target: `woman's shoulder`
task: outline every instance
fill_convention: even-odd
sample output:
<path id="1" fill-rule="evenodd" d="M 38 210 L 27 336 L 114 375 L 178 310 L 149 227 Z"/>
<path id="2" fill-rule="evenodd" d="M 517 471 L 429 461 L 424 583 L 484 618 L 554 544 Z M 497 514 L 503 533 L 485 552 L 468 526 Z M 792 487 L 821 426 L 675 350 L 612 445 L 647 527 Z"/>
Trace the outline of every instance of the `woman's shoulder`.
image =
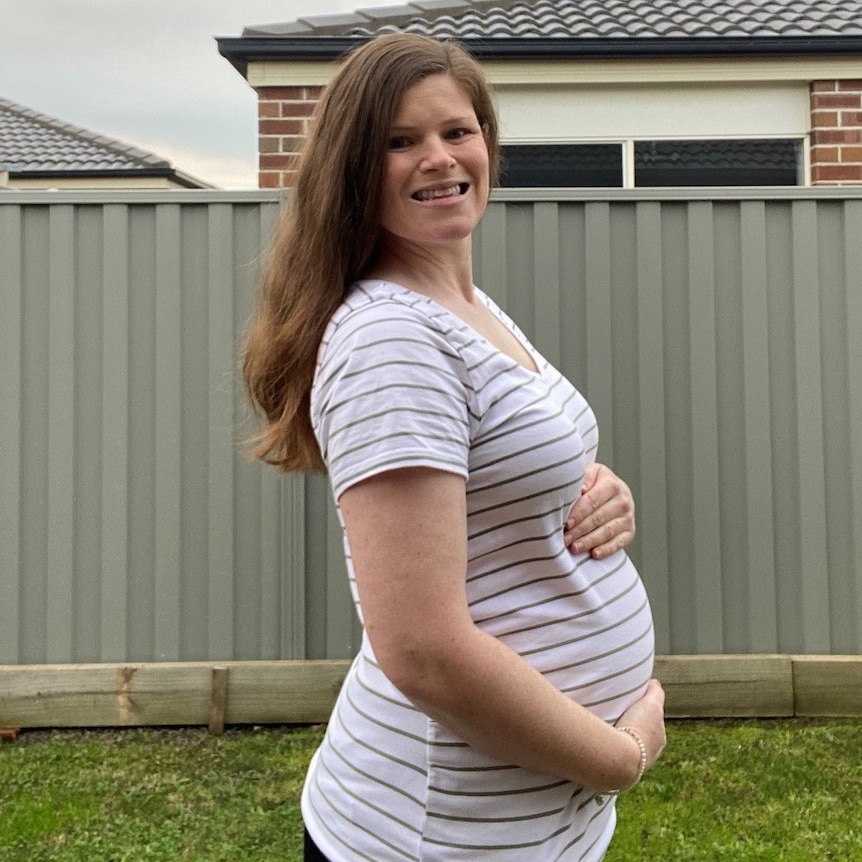
<path id="1" fill-rule="evenodd" d="M 362 280 L 353 284 L 348 290 L 342 303 L 333 317 L 333 323 L 337 328 L 347 323 L 369 323 L 379 319 L 383 321 L 394 318 L 424 322 L 433 321 L 435 317 L 433 305 L 427 298 L 395 283 L 382 280 Z"/>
<path id="2" fill-rule="evenodd" d="M 347 368 L 373 370 L 396 364 L 413 366 L 413 373 L 420 374 L 420 369 L 437 366 L 464 378 L 460 339 L 445 311 L 425 297 L 399 285 L 383 281 L 361 281 L 353 285 L 332 318 L 324 334 L 318 356 L 316 383 L 329 380 L 333 372 Z"/>
<path id="3" fill-rule="evenodd" d="M 453 332 L 451 322 L 442 309 L 426 297 L 394 283 L 380 280 L 366 280 L 355 283 L 348 291 L 342 303 L 333 316 L 323 338 L 323 346 L 357 342 L 369 339 L 377 341 L 393 338 L 397 340 L 408 338 L 449 343 Z"/>

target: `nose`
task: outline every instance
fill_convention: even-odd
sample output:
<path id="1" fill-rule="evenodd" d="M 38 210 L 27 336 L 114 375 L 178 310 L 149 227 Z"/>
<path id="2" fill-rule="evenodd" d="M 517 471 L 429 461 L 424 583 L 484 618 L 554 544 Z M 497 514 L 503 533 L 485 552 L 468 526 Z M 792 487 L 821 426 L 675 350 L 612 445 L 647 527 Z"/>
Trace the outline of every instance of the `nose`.
<path id="1" fill-rule="evenodd" d="M 435 171 L 450 168 L 455 165 L 455 160 L 450 151 L 445 141 L 436 135 L 426 140 L 423 149 L 420 169 L 424 171 Z"/>

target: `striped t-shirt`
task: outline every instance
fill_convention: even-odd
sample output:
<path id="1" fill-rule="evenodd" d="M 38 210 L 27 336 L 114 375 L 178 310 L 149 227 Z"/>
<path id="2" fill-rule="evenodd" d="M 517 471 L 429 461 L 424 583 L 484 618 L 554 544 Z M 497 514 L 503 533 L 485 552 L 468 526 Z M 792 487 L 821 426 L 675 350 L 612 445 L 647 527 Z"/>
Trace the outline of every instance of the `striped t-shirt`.
<path id="1" fill-rule="evenodd" d="M 458 474 L 466 480 L 468 534 L 467 598 L 476 625 L 498 638 L 544 674 L 553 685 L 603 719 L 614 722 L 644 691 L 652 673 L 654 643 L 651 613 L 639 575 L 624 551 L 599 561 L 565 548 L 563 522 L 580 491 L 586 465 L 595 459 L 599 437 L 594 414 L 582 396 L 535 349 L 486 295 L 476 292 L 529 349 L 539 371 L 537 375 L 503 353 L 451 312 L 424 296 L 389 282 L 361 281 L 350 292 L 323 336 L 311 399 L 312 420 L 336 498 L 349 486 L 380 472 L 407 466 L 426 466 Z M 486 757 L 418 710 L 383 676 L 366 636 L 342 688 L 323 743 L 312 762 L 303 792 L 302 811 L 309 832 L 331 862 L 410 860 L 507 862 L 602 859 L 616 823 L 612 796 L 600 796 L 588 788 Z M 348 546 L 344 539 L 351 587 L 361 617 Z"/>

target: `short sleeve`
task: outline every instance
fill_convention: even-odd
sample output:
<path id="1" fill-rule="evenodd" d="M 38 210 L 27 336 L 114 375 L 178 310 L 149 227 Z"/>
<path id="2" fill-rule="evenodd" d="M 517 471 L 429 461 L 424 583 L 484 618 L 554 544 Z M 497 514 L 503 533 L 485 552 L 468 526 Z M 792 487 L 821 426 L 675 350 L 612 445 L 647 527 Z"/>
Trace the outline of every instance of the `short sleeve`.
<path id="1" fill-rule="evenodd" d="M 379 473 L 405 467 L 431 467 L 467 477 L 470 442 L 469 382 L 462 358 L 436 323 L 419 309 L 395 301 L 371 303 L 334 319 L 322 342 L 311 398 L 312 422 L 337 500 L 348 487 Z"/>

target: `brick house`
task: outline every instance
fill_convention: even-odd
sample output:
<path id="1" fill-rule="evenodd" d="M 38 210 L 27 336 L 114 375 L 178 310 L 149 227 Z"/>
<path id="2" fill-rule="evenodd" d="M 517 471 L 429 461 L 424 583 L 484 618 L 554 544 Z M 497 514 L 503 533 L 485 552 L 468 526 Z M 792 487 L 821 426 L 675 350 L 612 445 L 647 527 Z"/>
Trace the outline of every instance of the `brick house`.
<path id="1" fill-rule="evenodd" d="M 407 5 L 360 10 L 352 14 L 317 16 L 286 23 L 246 28 L 241 37 L 218 39 L 219 49 L 255 89 L 259 99 L 259 185 L 265 188 L 290 187 L 298 153 L 315 105 L 341 54 L 365 39 L 384 32 L 404 31 L 463 40 L 484 66 L 497 94 L 506 167 L 502 185 L 596 187 L 862 185 L 862 0 L 701 0 L 695 3 L 618 0 L 417 0 Z"/>

